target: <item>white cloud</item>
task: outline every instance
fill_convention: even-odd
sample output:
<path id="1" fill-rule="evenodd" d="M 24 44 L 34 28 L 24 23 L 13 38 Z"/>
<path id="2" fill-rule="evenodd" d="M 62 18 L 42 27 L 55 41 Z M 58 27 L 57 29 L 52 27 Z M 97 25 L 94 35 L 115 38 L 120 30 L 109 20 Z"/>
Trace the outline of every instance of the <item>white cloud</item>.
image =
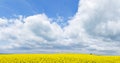
<path id="1" fill-rule="evenodd" d="M 98 24 L 100 25 L 97 25 L 95 29 L 95 33 L 96 35 L 100 35 L 105 37 L 113 39 L 120 40 L 120 27 L 119 29 L 120 25 L 120 21 L 107 21 L 109 22 L 105 22 Z M 98 30 L 99 30 L 99 31 L 98 32 Z"/>
<path id="2" fill-rule="evenodd" d="M 120 17 L 120 11 L 119 13 L 120 5 L 120 1 L 114 0 L 81 0 L 79 6 L 78 11 L 75 16 L 74 16 L 72 20 L 69 21 L 70 26 L 65 27 L 66 33 L 64 33 L 72 39 L 72 40 L 76 40 L 76 41 L 72 41 L 75 42 L 77 41 L 78 45 L 79 44 L 84 44 L 88 46 L 89 47 L 83 49 L 91 49 L 95 51 L 95 53 L 100 53 L 104 54 L 102 52 L 107 53 L 110 53 L 105 51 L 108 51 L 106 50 L 114 51 L 114 55 L 115 54 L 120 52 L 119 48 L 120 42 L 119 44 L 120 38 L 120 34 L 119 36 L 120 30 L 119 32 L 120 27 L 119 23 Z M 101 52 L 97 52 L 99 51 L 103 51 Z M 73 38 L 70 37 L 75 37 Z M 111 48 L 112 47 L 114 48 Z"/>
<path id="3" fill-rule="evenodd" d="M 26 50 L 30 52 L 36 52 L 34 51 L 41 52 L 39 51 L 52 52 L 60 51 L 69 52 L 75 51 L 76 52 L 89 53 L 106 54 L 119 54 L 120 52 L 119 48 L 120 44 L 119 42 L 120 40 L 120 5 L 120 1 L 116 0 L 80 0 L 79 6 L 78 7 L 78 11 L 72 19 L 68 21 L 69 23 L 69 25 L 62 28 L 55 22 L 54 22 L 44 14 L 40 14 L 26 17 L 26 18 L 21 17 L 17 19 L 12 19 L 0 18 L 0 46 L 1 50 L 14 50 L 14 52 L 19 52 L 22 50 L 24 53 L 25 51 L 23 50 Z"/>
<path id="4" fill-rule="evenodd" d="M 0 26 L 5 26 L 3 25 L 7 24 L 7 20 L 6 20 L 2 18 L 0 18 Z"/>
<path id="5" fill-rule="evenodd" d="M 58 27 L 60 26 L 55 23 L 50 23 L 49 19 L 43 14 L 42 15 L 38 15 L 27 17 L 25 20 L 25 26 L 28 30 L 29 28 L 29 31 L 32 31 L 35 35 L 43 38 L 47 40 L 56 40 L 60 33 L 62 33 L 62 31 L 60 27 Z"/>

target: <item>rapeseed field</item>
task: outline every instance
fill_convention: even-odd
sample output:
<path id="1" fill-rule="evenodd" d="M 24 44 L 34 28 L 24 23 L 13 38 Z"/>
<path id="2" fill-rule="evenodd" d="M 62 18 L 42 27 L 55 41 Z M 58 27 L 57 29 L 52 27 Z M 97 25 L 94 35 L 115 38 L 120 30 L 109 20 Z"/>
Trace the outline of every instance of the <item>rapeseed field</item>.
<path id="1" fill-rule="evenodd" d="M 120 63 L 120 56 L 107 56 L 95 55 L 81 54 L 0 54 L 0 63 Z"/>

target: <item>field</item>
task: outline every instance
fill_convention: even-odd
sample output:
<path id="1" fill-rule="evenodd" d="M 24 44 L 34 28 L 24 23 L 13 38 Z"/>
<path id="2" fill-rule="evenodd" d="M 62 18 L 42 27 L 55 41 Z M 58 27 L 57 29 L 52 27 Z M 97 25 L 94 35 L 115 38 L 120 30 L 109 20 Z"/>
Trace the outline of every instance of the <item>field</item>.
<path id="1" fill-rule="evenodd" d="M 95 55 L 81 54 L 0 54 L 0 63 L 120 63 L 120 56 L 105 56 Z"/>

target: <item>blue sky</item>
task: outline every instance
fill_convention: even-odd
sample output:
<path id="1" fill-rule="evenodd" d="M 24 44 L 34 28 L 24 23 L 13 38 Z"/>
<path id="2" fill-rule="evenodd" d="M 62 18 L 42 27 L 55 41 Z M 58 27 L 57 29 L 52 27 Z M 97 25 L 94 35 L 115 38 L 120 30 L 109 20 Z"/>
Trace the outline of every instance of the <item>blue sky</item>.
<path id="1" fill-rule="evenodd" d="M 60 25 L 62 26 L 60 27 L 65 27 L 63 26 L 67 25 L 67 20 L 71 19 L 69 18 L 73 16 L 74 16 L 77 11 L 78 5 L 79 0 L 35 0 L 37 1 L 31 0 L 8 0 L 10 1 L 6 0 L 0 0 L 0 9 L 1 7 L 0 13 L 0 17 L 8 17 L 6 18 L 14 17 L 14 18 L 19 15 L 28 16 L 36 14 L 45 13 L 49 18 L 53 18 L 55 20 L 58 18 L 62 18 L 61 22 L 56 22 Z"/>
<path id="2" fill-rule="evenodd" d="M 120 5 L 120 1 L 116 0 L 0 0 L 0 53 L 44 53 L 61 52 L 90 53 L 100 54 L 115 55 L 119 55 L 120 53 Z"/>
<path id="3" fill-rule="evenodd" d="M 79 0 L 35 0 L 37 1 L 31 0 L 0 0 L 0 9 L 1 7 L 0 13 L 0 17 L 8 17 L 8 18 L 15 15 L 21 15 L 28 16 L 36 14 L 45 13 L 48 17 L 53 18 L 58 18 L 56 17 L 61 16 L 67 19 L 68 17 L 72 17 L 77 11 L 78 5 Z"/>

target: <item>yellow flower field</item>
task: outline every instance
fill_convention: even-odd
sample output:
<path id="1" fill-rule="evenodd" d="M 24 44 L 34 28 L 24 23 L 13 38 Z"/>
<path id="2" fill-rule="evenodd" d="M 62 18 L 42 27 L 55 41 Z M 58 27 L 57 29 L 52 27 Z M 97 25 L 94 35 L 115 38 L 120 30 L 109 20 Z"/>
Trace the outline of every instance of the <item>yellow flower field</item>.
<path id="1" fill-rule="evenodd" d="M 0 57 L 0 63 L 120 63 L 120 56 L 106 56 L 94 55 L 80 54 L 1 54 Z"/>

